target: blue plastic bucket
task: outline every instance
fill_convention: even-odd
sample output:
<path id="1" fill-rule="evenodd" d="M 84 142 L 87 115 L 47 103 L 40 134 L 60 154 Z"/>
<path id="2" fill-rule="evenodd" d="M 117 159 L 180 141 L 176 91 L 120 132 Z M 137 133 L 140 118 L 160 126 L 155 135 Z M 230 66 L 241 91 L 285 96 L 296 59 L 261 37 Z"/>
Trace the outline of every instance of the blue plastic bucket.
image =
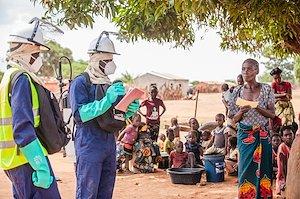
<path id="1" fill-rule="evenodd" d="M 224 155 L 204 155 L 204 164 L 206 173 L 206 177 L 208 182 L 220 182 L 224 181 L 224 170 L 225 168 Z"/>

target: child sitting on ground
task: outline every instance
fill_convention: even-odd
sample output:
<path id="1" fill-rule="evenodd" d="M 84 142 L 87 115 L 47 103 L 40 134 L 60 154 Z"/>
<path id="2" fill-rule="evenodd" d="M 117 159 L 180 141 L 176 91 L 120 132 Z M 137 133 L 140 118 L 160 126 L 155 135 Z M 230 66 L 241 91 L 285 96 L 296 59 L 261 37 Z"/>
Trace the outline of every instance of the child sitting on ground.
<path id="1" fill-rule="evenodd" d="M 204 130 L 202 134 L 202 143 L 201 145 L 204 153 L 206 151 L 210 143 L 211 137 L 211 132 L 208 130 Z"/>
<path id="2" fill-rule="evenodd" d="M 166 135 L 167 133 L 167 138 L 164 143 L 164 152 L 167 152 L 169 155 L 170 153 L 174 148 L 174 142 L 173 144 L 174 138 L 174 131 L 172 129 L 168 129 Z"/>
<path id="3" fill-rule="evenodd" d="M 141 117 L 138 113 L 133 116 L 133 120 L 132 124 L 128 125 L 120 134 L 117 140 L 121 143 L 118 146 L 122 148 L 125 156 L 125 172 L 129 172 L 129 162 L 132 158 L 133 149 L 133 145 L 134 145 L 137 139 L 138 135 L 138 129 L 141 123 Z M 120 171 L 122 170 L 121 168 Z"/>
<path id="4" fill-rule="evenodd" d="M 220 113 L 215 116 L 215 119 L 218 124 L 218 125 L 212 132 L 212 137 L 210 145 L 209 143 L 209 148 L 206 150 L 205 155 L 212 154 L 219 154 L 226 155 L 227 153 L 228 136 L 226 132 L 225 134 L 225 128 L 224 124 L 225 120 L 225 116 L 222 114 Z"/>
<path id="5" fill-rule="evenodd" d="M 164 143 L 166 139 L 166 138 L 165 134 L 161 134 L 163 133 L 159 134 L 158 141 L 157 143 L 161 152 L 164 151 Z"/>
<path id="6" fill-rule="evenodd" d="M 287 173 L 287 164 L 288 162 L 290 149 L 293 142 L 294 134 L 293 136 L 292 126 L 284 126 L 281 128 L 282 138 L 283 142 L 279 145 L 278 149 L 277 158 L 278 171 L 276 181 L 276 194 L 281 195 L 281 193 L 285 190 Z"/>
<path id="7" fill-rule="evenodd" d="M 177 141 L 175 144 L 175 150 L 173 150 L 170 154 L 170 159 L 169 157 L 170 163 L 168 164 L 172 167 L 170 168 L 179 168 L 190 167 L 194 167 L 194 164 L 193 155 L 186 152 L 183 152 L 183 144 L 181 141 Z"/>
<path id="8" fill-rule="evenodd" d="M 202 147 L 201 146 L 196 140 L 196 136 L 197 132 L 192 130 L 193 131 L 190 131 L 187 137 L 187 142 L 185 144 L 186 152 L 191 153 L 193 154 L 195 161 L 195 165 L 203 165 L 203 164 L 200 157 L 201 156 L 203 155 Z"/>
<path id="9" fill-rule="evenodd" d="M 197 143 L 200 143 L 201 145 L 202 139 L 201 141 L 202 133 L 203 132 L 199 131 L 199 123 L 197 119 L 195 118 L 190 118 L 189 121 L 190 130 L 193 131 L 197 132 L 196 133 L 196 136 L 197 140 L 196 138 Z"/>
<path id="10" fill-rule="evenodd" d="M 171 120 L 171 124 L 170 129 L 173 129 L 174 133 L 174 143 L 177 143 L 175 142 L 180 141 L 180 127 L 179 127 L 177 118 L 172 118 Z"/>
<path id="11" fill-rule="evenodd" d="M 272 135 L 272 158 L 273 174 L 273 179 L 276 179 L 277 171 L 278 171 L 277 162 L 277 156 L 278 148 L 281 143 L 281 138 L 279 134 L 276 133 Z"/>
<path id="12" fill-rule="evenodd" d="M 238 156 L 237 141 L 237 137 L 231 136 L 233 137 L 230 137 L 228 141 L 229 141 L 229 146 L 230 150 L 229 153 L 229 157 L 225 159 L 226 166 L 226 170 L 229 176 L 237 176 L 238 172 L 237 167 L 238 169 Z"/>

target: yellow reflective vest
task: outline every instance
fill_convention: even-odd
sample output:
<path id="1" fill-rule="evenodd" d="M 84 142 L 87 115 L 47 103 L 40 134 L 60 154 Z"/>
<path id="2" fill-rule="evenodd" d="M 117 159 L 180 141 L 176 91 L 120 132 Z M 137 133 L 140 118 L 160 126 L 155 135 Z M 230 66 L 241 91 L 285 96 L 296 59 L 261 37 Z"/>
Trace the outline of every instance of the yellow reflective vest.
<path id="1" fill-rule="evenodd" d="M 13 136 L 12 113 L 9 98 L 9 92 L 11 79 L 14 77 L 12 76 L 21 70 L 17 68 L 10 68 L 5 72 L 0 85 L 0 166 L 2 169 L 7 170 L 14 168 L 27 163 L 28 161 L 19 149 L 14 140 Z M 31 80 L 30 76 L 24 72 L 28 77 L 30 83 L 32 100 L 32 109 L 34 117 L 34 127 L 38 127 L 40 122 L 39 107 L 38 94 L 36 90 L 35 86 Z M 41 146 L 45 155 L 47 155 L 46 150 Z"/>

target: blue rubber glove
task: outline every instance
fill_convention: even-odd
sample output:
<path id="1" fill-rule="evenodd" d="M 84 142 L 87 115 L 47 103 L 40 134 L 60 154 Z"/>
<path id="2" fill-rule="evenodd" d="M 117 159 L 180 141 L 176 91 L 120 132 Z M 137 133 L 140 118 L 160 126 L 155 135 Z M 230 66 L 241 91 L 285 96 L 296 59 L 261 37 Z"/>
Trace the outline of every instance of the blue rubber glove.
<path id="1" fill-rule="evenodd" d="M 125 95 L 125 88 L 122 83 L 123 82 L 119 82 L 112 84 L 107 90 L 106 95 L 100 100 L 96 100 L 90 103 L 83 105 L 79 108 L 79 112 L 82 122 L 86 122 L 91 120 L 101 115 L 107 111 L 109 109 L 119 96 Z"/>
<path id="2" fill-rule="evenodd" d="M 140 106 L 139 100 L 135 100 L 130 104 L 129 105 L 127 109 L 127 112 L 125 114 L 125 118 L 127 119 L 131 117 L 139 110 Z"/>
<path id="3" fill-rule="evenodd" d="M 28 161 L 31 167 L 35 170 L 32 175 L 32 181 L 35 186 L 38 187 L 42 188 L 47 189 L 49 188 L 53 181 L 53 177 L 50 173 L 50 169 L 46 158 L 43 153 L 38 139 L 36 139 L 29 144 L 21 148 L 20 149 L 20 150 L 24 155 Z"/>

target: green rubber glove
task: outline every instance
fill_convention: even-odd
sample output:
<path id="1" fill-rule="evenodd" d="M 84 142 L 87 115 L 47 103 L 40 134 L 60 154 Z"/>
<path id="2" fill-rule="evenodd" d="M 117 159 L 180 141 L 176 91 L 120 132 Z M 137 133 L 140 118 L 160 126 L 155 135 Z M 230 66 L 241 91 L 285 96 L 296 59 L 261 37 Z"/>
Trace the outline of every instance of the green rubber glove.
<path id="1" fill-rule="evenodd" d="M 83 105 L 79 108 L 79 112 L 82 122 L 86 122 L 91 120 L 101 115 L 107 111 L 112 105 L 116 100 L 118 96 L 126 94 L 125 93 L 125 88 L 121 82 L 119 82 L 112 84 L 107 90 L 106 95 L 100 100 L 96 100 L 90 103 Z"/>
<path id="2" fill-rule="evenodd" d="M 125 88 L 122 82 L 117 82 L 113 84 L 107 89 L 106 94 L 107 98 L 112 105 L 116 100 L 117 100 L 118 96 L 122 96 L 125 95 Z"/>
<path id="3" fill-rule="evenodd" d="M 139 110 L 140 106 L 139 100 L 135 100 L 130 104 L 129 105 L 127 109 L 127 112 L 125 114 L 125 118 L 127 119 L 131 117 Z"/>
<path id="4" fill-rule="evenodd" d="M 24 155 L 28 161 L 31 167 L 35 170 L 32 175 L 32 181 L 35 186 L 38 187 L 42 188 L 47 189 L 49 188 L 53 181 L 53 177 L 50 173 L 50 169 L 46 158 L 43 153 L 38 139 L 36 139 L 29 144 L 21 148 L 20 149 L 20 150 Z"/>

